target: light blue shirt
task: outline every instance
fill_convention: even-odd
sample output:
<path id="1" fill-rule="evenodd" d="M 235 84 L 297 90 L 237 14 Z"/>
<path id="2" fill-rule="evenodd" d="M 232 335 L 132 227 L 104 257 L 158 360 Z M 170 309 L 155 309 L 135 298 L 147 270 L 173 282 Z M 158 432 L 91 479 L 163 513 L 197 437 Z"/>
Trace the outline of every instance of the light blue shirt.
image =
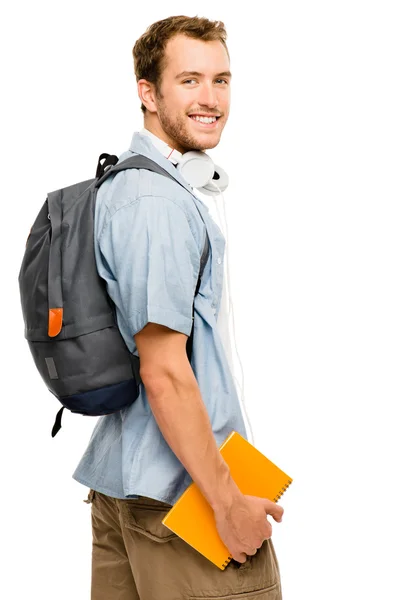
<path id="1" fill-rule="evenodd" d="M 119 156 L 119 162 L 138 153 L 155 161 L 172 175 L 181 185 L 166 177 L 146 170 L 129 169 L 111 176 L 99 187 L 95 209 L 95 253 L 98 272 L 106 280 L 108 292 L 115 304 L 118 326 L 130 351 L 138 354 L 133 336 L 149 322 L 161 324 L 189 336 L 192 324 L 192 305 L 207 228 L 210 244 L 209 257 L 205 267 L 199 292 L 195 299 L 193 348 L 191 365 L 210 419 L 215 440 L 219 447 L 233 429 L 247 439 L 245 426 L 235 385 L 217 326 L 222 290 L 225 240 L 220 229 L 210 215 L 208 209 L 174 166 L 154 145 L 148 136 L 135 132 L 129 150 Z M 114 414 L 98 417 L 88 445 L 72 477 L 84 485 L 115 498 L 133 498 L 144 495 L 173 505 L 193 480 L 165 440 L 152 413 L 144 385 L 141 383 L 139 397 L 128 407 Z"/>

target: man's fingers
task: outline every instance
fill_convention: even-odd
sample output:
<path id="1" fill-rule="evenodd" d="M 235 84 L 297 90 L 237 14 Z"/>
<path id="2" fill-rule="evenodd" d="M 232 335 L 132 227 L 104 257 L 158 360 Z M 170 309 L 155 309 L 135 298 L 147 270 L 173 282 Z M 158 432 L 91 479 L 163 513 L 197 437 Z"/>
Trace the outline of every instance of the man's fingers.
<path id="1" fill-rule="evenodd" d="M 267 514 L 269 514 L 273 517 L 275 521 L 280 522 L 282 521 L 282 517 L 284 512 L 284 509 L 280 506 L 275 503 L 271 503 L 269 500 L 265 507 Z"/>

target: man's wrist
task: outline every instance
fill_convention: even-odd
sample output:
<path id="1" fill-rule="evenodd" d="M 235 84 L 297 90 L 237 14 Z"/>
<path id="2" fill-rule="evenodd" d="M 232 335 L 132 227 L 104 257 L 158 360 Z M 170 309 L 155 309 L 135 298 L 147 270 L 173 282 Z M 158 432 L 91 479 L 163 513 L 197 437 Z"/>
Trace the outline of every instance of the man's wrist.
<path id="1" fill-rule="evenodd" d="M 211 503 L 211 507 L 215 513 L 227 512 L 235 501 L 237 497 L 241 494 L 240 490 L 237 485 L 232 478 L 229 471 L 228 471 L 224 479 L 221 480 L 218 492 L 213 499 Z"/>

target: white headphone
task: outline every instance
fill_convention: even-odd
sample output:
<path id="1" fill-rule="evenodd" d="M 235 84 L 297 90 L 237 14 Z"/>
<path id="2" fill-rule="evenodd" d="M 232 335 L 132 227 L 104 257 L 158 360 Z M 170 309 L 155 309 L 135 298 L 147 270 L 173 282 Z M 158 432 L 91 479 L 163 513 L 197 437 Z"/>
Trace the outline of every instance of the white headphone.
<path id="1" fill-rule="evenodd" d="M 174 149 L 147 129 L 143 128 L 140 133 L 150 138 L 158 150 L 175 165 L 188 184 L 202 193 L 212 196 L 225 191 L 228 186 L 229 181 L 227 173 L 220 167 L 214 163 L 210 156 L 202 151 L 194 150 L 186 152 L 182 155 L 178 150 Z"/>
<path id="2" fill-rule="evenodd" d="M 204 152 L 194 150 L 183 153 L 178 161 L 177 168 L 187 182 L 199 191 L 207 195 L 213 195 L 217 193 L 225 191 L 228 186 L 229 181 L 227 173 L 219 166 L 214 163 L 210 156 Z"/>

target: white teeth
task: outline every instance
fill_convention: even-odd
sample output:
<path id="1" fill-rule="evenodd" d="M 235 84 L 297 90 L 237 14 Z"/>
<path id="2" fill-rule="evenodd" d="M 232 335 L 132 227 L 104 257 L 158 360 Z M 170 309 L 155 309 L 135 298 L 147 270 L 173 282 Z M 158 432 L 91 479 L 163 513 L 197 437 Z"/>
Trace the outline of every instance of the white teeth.
<path id="1" fill-rule="evenodd" d="M 191 116 L 191 118 L 195 120 L 200 122 L 209 124 L 214 122 L 216 121 L 216 117 L 207 117 Z"/>

